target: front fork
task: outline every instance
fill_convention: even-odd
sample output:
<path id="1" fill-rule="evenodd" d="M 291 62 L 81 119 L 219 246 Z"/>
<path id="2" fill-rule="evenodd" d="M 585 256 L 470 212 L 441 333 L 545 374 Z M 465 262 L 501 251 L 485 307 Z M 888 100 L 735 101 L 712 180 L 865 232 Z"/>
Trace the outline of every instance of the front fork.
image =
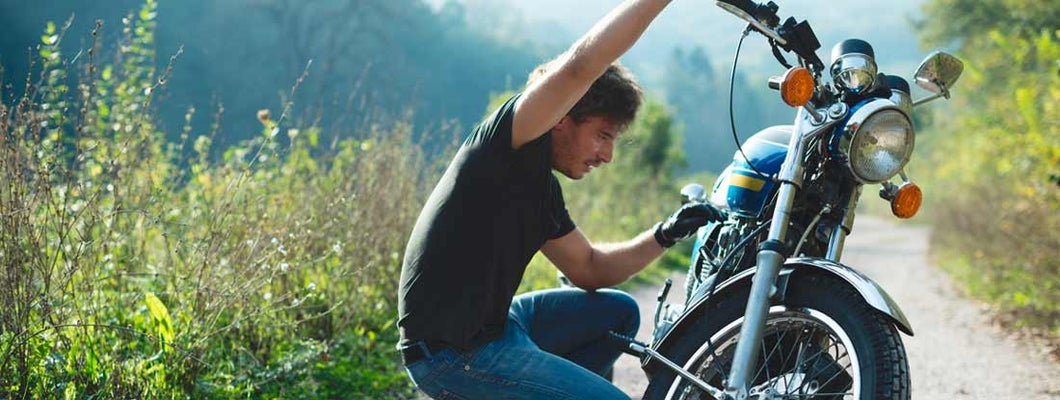
<path id="1" fill-rule="evenodd" d="M 743 400 L 748 397 L 750 384 L 758 356 L 765 323 L 771 303 L 770 299 L 774 296 L 777 290 L 775 283 L 786 257 L 783 245 L 787 234 L 792 208 L 797 191 L 802 184 L 804 156 L 809 140 L 832 124 L 834 120 L 824 124 L 817 122 L 810 113 L 817 112 L 801 107 L 796 117 L 795 130 L 792 134 L 787 155 L 778 178 L 781 183 L 767 241 L 759 249 L 757 256 L 757 266 L 746 308 L 739 338 L 732 362 L 732 366 L 724 392 L 727 399 Z"/>

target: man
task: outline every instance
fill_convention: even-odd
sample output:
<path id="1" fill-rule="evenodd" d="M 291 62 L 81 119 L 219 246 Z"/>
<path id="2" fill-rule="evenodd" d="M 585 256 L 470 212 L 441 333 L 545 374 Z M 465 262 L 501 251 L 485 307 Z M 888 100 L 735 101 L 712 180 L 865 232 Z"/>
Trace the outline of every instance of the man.
<path id="1" fill-rule="evenodd" d="M 572 179 L 581 179 L 594 168 L 611 161 L 614 141 L 633 119 L 640 102 L 640 89 L 625 69 L 614 63 L 634 42 L 670 0 L 629 0 L 615 9 L 564 54 L 536 70 L 524 91 L 509 100 L 470 133 L 433 191 L 418 219 L 405 252 L 399 297 L 400 349 L 408 372 L 420 390 L 438 399 L 616 399 L 629 397 L 601 377 L 608 372 L 621 352 L 607 339 L 609 331 L 635 336 L 639 323 L 636 301 L 622 292 L 604 288 L 620 283 L 639 271 L 677 241 L 689 236 L 700 226 L 722 215 L 707 205 L 686 206 L 664 222 L 621 244 L 592 244 L 570 219 L 553 169 Z M 539 249 L 580 289 L 561 289 L 524 294 L 512 299 L 528 262 Z"/>

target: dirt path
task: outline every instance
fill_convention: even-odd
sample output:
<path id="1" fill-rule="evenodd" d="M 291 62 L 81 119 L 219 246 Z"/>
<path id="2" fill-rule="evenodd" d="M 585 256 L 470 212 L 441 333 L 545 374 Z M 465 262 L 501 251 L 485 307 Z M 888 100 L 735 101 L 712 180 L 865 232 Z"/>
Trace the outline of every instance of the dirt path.
<path id="1" fill-rule="evenodd" d="M 913 326 L 916 336 L 903 338 L 909 357 L 914 399 L 1060 399 L 1060 365 L 1049 362 L 1043 349 L 1015 340 L 990 324 L 980 305 L 959 294 L 948 277 L 930 263 L 927 255 L 928 229 L 906 223 L 902 224 L 871 217 L 860 217 L 847 243 L 843 262 L 857 267 L 878 282 L 900 305 Z M 629 356 L 619 358 L 615 373 L 615 384 L 637 399 L 648 384 L 637 360 Z M 639 289 L 634 294 L 641 306 L 643 323 L 637 338 L 648 342 L 658 287 Z M 671 300 L 676 302 L 683 291 L 683 276 L 675 276 Z"/>

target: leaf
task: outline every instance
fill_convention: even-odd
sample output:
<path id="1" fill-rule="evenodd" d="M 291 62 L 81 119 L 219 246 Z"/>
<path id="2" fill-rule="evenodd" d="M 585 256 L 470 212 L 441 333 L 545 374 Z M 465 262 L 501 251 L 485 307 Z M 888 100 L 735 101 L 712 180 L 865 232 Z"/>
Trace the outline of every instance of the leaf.
<path id="1" fill-rule="evenodd" d="M 1037 108 L 1038 98 L 1033 90 L 1029 88 L 1020 88 L 1015 91 L 1016 103 L 1019 111 L 1029 129 L 1029 134 L 1034 135 L 1040 134 L 1040 116 Z"/>
<path id="2" fill-rule="evenodd" d="M 1013 301 L 1017 307 L 1022 307 L 1027 306 L 1030 302 L 1030 297 L 1025 294 L 1021 292 L 1017 292 L 1013 294 Z"/>
<path id="3" fill-rule="evenodd" d="M 145 299 L 148 309 L 153 321 L 156 323 L 158 336 L 164 341 L 163 348 L 167 348 L 174 338 L 172 322 L 167 308 L 160 299 L 150 292 L 145 292 Z"/>
<path id="4" fill-rule="evenodd" d="M 98 112 L 100 117 L 103 118 L 107 118 L 110 114 L 110 109 L 107 105 L 106 103 L 102 102 L 98 103 Z"/>
<path id="5" fill-rule="evenodd" d="M 149 21 L 154 20 L 158 13 L 154 12 L 153 12 L 149 9 L 145 7 L 145 8 L 141 9 L 140 13 L 139 14 L 140 19 L 144 21 Z"/>
<path id="6" fill-rule="evenodd" d="M 318 145 L 319 141 L 319 129 L 317 128 L 311 128 L 308 135 L 310 146 L 315 149 Z"/>

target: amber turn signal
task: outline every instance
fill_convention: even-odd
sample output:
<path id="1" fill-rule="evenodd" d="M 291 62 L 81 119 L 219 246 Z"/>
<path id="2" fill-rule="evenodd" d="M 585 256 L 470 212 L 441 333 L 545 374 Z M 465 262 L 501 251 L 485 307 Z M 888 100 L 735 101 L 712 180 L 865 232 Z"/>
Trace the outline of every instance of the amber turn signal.
<path id="1" fill-rule="evenodd" d="M 895 196 L 891 201 L 891 206 L 892 212 L 897 218 L 907 219 L 913 217 L 918 211 L 922 203 L 922 191 L 916 184 L 910 183 L 904 183 L 899 187 Z"/>
<path id="2" fill-rule="evenodd" d="M 786 72 L 780 85 L 781 96 L 784 102 L 790 106 L 795 107 L 801 107 L 807 103 L 812 99 L 815 88 L 814 78 L 808 69 L 804 67 L 793 67 Z"/>

